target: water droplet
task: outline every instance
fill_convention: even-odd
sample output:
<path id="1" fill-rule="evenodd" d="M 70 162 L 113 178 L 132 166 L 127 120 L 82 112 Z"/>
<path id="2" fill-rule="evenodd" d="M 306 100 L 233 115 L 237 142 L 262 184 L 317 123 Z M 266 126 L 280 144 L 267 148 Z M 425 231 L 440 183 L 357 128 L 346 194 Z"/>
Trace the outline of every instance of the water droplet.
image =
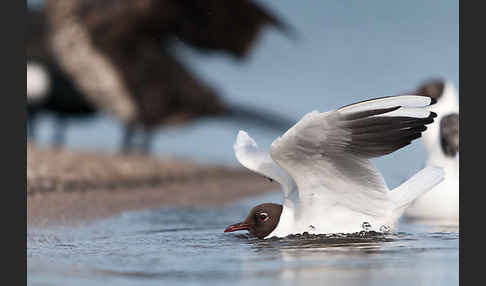
<path id="1" fill-rule="evenodd" d="M 362 224 L 362 228 L 366 231 L 370 231 L 372 227 L 370 223 L 368 222 L 363 222 Z"/>
<path id="2" fill-rule="evenodd" d="M 382 225 L 379 230 L 381 231 L 379 232 L 387 233 L 391 231 L 391 228 L 387 225 Z"/>

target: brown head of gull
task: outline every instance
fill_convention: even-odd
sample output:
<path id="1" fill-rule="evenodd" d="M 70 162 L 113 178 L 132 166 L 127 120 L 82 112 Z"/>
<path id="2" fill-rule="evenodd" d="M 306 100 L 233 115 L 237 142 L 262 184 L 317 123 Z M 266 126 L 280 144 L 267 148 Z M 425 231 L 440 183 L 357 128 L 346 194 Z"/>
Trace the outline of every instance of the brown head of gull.
<path id="1" fill-rule="evenodd" d="M 239 230 L 247 230 L 252 235 L 259 238 L 263 238 L 267 236 L 276 228 L 279 221 L 282 212 L 283 206 L 279 204 L 269 203 L 265 203 L 257 206 L 253 208 L 243 222 L 238 223 L 228 226 L 225 230 L 225 232 L 231 232 Z"/>

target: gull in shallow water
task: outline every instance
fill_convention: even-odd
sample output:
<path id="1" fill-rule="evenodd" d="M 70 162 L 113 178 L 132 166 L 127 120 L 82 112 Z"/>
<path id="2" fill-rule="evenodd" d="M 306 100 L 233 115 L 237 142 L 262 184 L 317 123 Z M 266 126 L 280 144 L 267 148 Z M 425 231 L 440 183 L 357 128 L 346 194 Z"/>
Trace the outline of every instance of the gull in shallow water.
<path id="1" fill-rule="evenodd" d="M 259 149 L 255 141 L 244 131 L 239 131 L 234 148 L 238 161 L 247 168 L 279 183 L 284 195 L 283 205 L 268 203 L 255 206 L 244 221 L 230 226 L 224 232 L 247 230 L 257 238 L 279 237 L 306 232 L 313 234 L 336 233 L 353 233 L 364 229 L 382 232 L 390 231 L 409 204 L 419 196 L 432 188 L 443 180 L 444 174 L 442 168 L 431 166 L 425 168 L 395 189 L 389 190 L 382 176 L 369 159 L 385 155 L 402 148 L 421 136 L 427 125 L 433 122 L 436 114 L 428 110 L 427 106 L 436 101 L 429 97 L 410 95 L 401 95 L 373 99 L 357 103 L 324 113 L 314 111 L 307 114 L 284 134 L 272 142 L 269 153 Z"/>
<path id="2" fill-rule="evenodd" d="M 426 165 L 440 166 L 444 169 L 445 175 L 444 181 L 439 184 L 430 191 L 417 199 L 406 211 L 406 218 L 410 220 L 415 220 L 430 224 L 453 225 L 459 225 L 459 103 L 458 92 L 453 83 L 440 79 L 426 81 L 419 87 L 418 91 L 419 95 L 428 96 L 438 101 L 428 109 L 439 114 L 434 123 L 429 126 L 427 131 L 423 133 L 423 142 L 428 153 Z"/>

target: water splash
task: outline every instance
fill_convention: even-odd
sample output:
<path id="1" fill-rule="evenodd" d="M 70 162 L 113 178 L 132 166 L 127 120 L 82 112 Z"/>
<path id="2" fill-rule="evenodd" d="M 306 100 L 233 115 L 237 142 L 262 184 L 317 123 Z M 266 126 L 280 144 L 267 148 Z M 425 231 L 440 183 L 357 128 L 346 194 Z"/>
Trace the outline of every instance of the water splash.
<path id="1" fill-rule="evenodd" d="M 385 233 L 389 233 L 391 230 L 390 226 L 386 225 L 382 225 L 379 230 L 380 232 Z"/>
<path id="2" fill-rule="evenodd" d="M 362 225 L 363 230 L 367 232 L 370 231 L 371 231 L 372 227 L 370 223 L 368 222 L 363 222 Z"/>
<path id="3" fill-rule="evenodd" d="M 313 234 L 306 232 L 301 233 L 303 234 L 292 234 L 287 236 L 283 238 L 273 237 L 264 240 L 269 243 L 270 241 L 287 243 L 296 242 L 317 242 L 325 244 L 344 244 L 351 243 L 374 242 L 386 242 L 394 240 L 390 237 L 386 236 L 382 233 L 374 231 L 359 231 L 361 232 L 349 233 L 340 233 L 318 234 Z M 263 240 L 257 240 L 260 242 Z"/>

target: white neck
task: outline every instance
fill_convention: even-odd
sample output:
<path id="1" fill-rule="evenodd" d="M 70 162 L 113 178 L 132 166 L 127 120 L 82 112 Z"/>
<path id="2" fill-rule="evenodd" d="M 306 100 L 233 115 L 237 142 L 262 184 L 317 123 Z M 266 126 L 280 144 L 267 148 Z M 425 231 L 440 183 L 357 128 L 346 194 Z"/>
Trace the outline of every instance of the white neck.
<path id="1" fill-rule="evenodd" d="M 286 206 L 285 201 L 284 203 L 281 215 L 278 223 L 275 229 L 268 235 L 264 238 L 269 238 L 274 236 L 281 237 L 287 236 L 288 234 L 293 232 L 295 229 L 294 230 L 295 223 L 294 225 L 295 215 L 295 208 Z M 292 201 L 290 203 L 293 205 Z"/>

